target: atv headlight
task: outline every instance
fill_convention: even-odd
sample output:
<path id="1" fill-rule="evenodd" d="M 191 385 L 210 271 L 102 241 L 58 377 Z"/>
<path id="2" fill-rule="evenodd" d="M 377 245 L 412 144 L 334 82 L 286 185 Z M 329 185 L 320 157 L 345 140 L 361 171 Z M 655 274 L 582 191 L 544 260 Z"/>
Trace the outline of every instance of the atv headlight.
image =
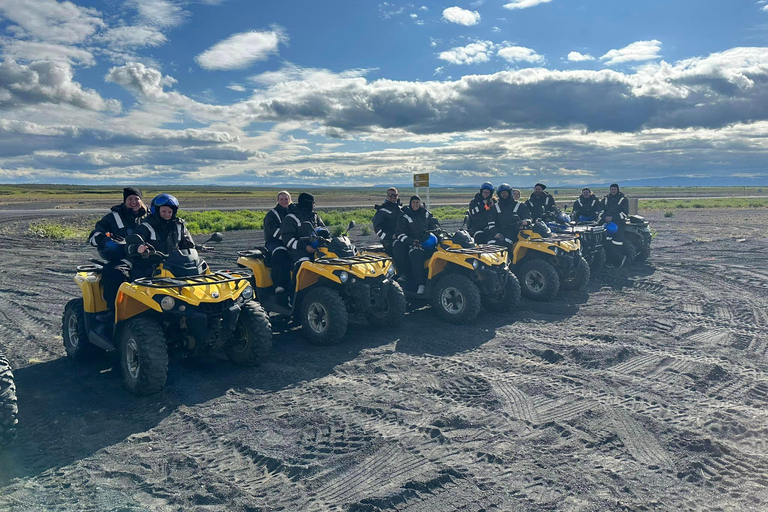
<path id="1" fill-rule="evenodd" d="M 386 277 L 389 278 L 393 277 L 395 273 L 395 270 L 393 265 L 390 265 L 387 270 L 386 273 Z"/>
<path id="2" fill-rule="evenodd" d="M 476 260 L 472 260 L 472 265 L 473 269 L 477 270 L 480 266 L 480 262 L 479 261 L 475 259 Z"/>
<path id="3" fill-rule="evenodd" d="M 249 285 L 247 286 L 246 286 L 242 292 L 241 296 L 245 301 L 250 300 L 254 297 L 254 293 L 253 288 Z"/>
<path id="4" fill-rule="evenodd" d="M 339 278 L 342 283 L 344 283 L 348 280 L 349 276 L 348 272 L 344 271 L 343 271 L 339 273 Z"/>
<path id="5" fill-rule="evenodd" d="M 169 296 L 164 296 L 160 302 L 161 308 L 166 311 L 172 310 L 175 305 L 175 300 L 174 298 Z"/>

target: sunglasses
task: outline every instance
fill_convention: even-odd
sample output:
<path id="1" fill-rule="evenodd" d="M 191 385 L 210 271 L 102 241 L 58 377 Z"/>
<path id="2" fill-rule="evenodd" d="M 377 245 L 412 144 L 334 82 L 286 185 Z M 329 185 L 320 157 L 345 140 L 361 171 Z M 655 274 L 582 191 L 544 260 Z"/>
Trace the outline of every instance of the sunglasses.
<path id="1" fill-rule="evenodd" d="M 400 194 L 396 194 L 388 193 L 387 196 L 390 197 L 398 197 L 399 195 Z"/>

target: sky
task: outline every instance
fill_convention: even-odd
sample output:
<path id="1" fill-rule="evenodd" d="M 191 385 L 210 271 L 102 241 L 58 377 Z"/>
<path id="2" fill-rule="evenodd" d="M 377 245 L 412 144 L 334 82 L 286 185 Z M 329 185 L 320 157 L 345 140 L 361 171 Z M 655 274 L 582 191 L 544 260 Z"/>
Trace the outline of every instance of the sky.
<path id="1" fill-rule="evenodd" d="M 491 0 L 405 3 L 358 0 L 283 0 L 276 2 L 245 0 L 0 0 L 0 183 L 169 184 L 360 186 L 410 183 L 412 174 L 429 172 L 432 184 L 455 185 L 508 182 L 514 186 L 603 184 L 615 181 L 706 178 L 725 185 L 749 178 L 768 184 L 768 0 L 646 0 L 640 3 L 611 0 Z"/>

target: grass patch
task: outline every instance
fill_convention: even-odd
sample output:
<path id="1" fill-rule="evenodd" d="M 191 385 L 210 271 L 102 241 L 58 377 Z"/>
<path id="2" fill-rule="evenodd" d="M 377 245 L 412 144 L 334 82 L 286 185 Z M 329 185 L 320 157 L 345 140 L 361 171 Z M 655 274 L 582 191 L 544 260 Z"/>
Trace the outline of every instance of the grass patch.
<path id="1" fill-rule="evenodd" d="M 674 212 L 672 211 L 665 211 L 663 215 L 667 218 L 670 218 L 674 216 Z"/>
<path id="2" fill-rule="evenodd" d="M 34 236 L 51 239 L 59 240 L 80 238 L 84 240 L 90 231 L 90 229 L 84 226 L 75 224 L 67 224 L 58 222 L 46 221 L 39 222 L 30 224 L 28 228 L 28 233 Z"/>
<path id="3" fill-rule="evenodd" d="M 667 199 L 657 200 L 643 200 L 639 201 L 639 209 L 644 210 L 668 210 L 672 208 L 679 209 L 686 209 L 693 208 L 697 209 L 706 208 L 735 208 L 739 209 L 754 208 L 768 208 L 768 198 L 764 198 L 734 197 L 735 198 L 702 198 L 671 200 Z"/>

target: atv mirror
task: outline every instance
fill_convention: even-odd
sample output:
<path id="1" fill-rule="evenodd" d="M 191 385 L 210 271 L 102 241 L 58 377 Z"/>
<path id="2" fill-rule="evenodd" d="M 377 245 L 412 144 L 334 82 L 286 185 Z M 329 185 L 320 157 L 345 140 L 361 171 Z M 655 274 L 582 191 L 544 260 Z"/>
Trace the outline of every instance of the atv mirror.
<path id="1" fill-rule="evenodd" d="M 348 230 L 350 230 L 356 226 L 356 223 L 353 219 L 352 222 L 351 220 L 347 229 Z"/>
<path id="2" fill-rule="evenodd" d="M 223 234 L 219 232 L 214 232 L 210 237 L 205 243 L 212 242 L 221 242 L 223 239 Z"/>

